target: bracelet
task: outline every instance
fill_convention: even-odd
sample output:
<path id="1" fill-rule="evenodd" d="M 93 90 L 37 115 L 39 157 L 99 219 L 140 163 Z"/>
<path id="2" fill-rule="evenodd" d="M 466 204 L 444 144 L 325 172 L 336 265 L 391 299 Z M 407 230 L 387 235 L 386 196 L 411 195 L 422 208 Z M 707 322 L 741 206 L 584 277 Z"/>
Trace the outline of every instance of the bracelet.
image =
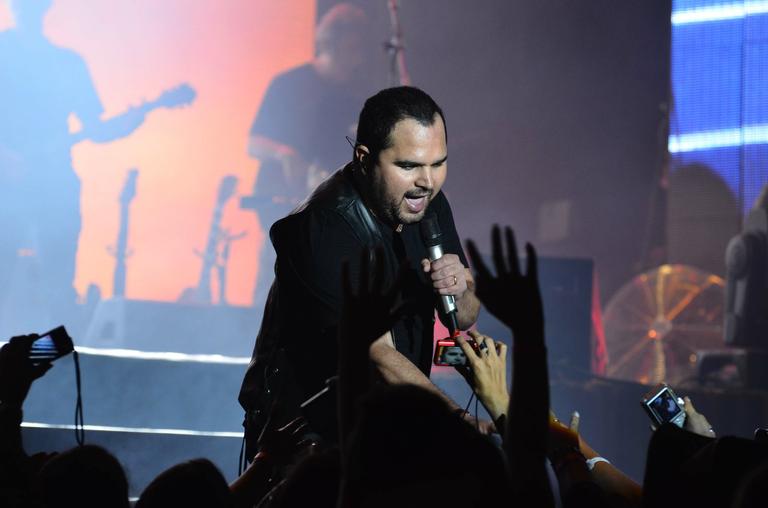
<path id="1" fill-rule="evenodd" d="M 586 460 L 587 465 L 589 470 L 592 471 L 596 465 L 596 464 L 600 462 L 604 462 L 608 464 L 612 464 L 608 460 L 603 457 L 599 456 L 597 456 Z"/>

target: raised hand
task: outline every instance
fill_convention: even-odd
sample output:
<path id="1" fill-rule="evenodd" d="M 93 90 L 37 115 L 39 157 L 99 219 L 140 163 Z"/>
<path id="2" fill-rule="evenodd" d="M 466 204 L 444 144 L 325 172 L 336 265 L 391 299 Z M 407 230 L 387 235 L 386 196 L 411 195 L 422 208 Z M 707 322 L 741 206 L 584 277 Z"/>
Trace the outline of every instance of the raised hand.
<path id="1" fill-rule="evenodd" d="M 43 375 L 53 366 L 49 363 L 33 364 L 29 358 L 29 354 L 32 344 L 38 337 L 36 334 L 14 337 L 0 349 L 0 400 L 5 404 L 14 405 L 20 408 L 26 397 L 33 381 Z"/>
<path id="2" fill-rule="evenodd" d="M 402 275 L 402 269 L 396 281 L 389 287 L 385 287 L 384 279 L 386 270 L 384 253 L 380 247 L 374 250 L 364 249 L 360 254 L 359 281 L 353 286 L 350 263 L 345 261 L 342 266 L 342 286 L 344 298 L 340 323 L 340 351 L 347 352 L 355 351 L 359 353 L 364 350 L 367 358 L 368 347 L 390 329 L 402 307 L 399 303 Z"/>
<path id="3" fill-rule="evenodd" d="M 469 335 L 475 340 L 480 347 L 479 353 L 475 351 L 463 337 L 459 336 L 455 339 L 463 351 L 469 363 L 469 369 L 457 369 L 468 381 L 493 420 L 497 421 L 501 415 L 506 414 L 509 403 L 509 396 L 506 372 L 506 360 L 507 346 L 501 342 L 496 343 L 492 338 L 475 331 L 468 331 Z"/>
<path id="4" fill-rule="evenodd" d="M 352 427 L 355 412 L 354 407 L 358 399 L 368 391 L 371 370 L 370 349 L 372 344 L 390 330 L 398 315 L 404 310 L 405 306 L 400 300 L 403 270 L 401 269 L 395 282 L 387 288 L 384 281 L 386 268 L 383 250 L 379 248 L 375 250 L 364 249 L 360 255 L 359 281 L 353 285 L 349 261 L 342 265 L 342 286 L 344 298 L 339 326 L 339 387 L 338 385 L 340 438 L 342 442 Z"/>
<path id="5" fill-rule="evenodd" d="M 706 437 L 715 438 L 716 436 L 712 426 L 704 415 L 696 410 L 690 398 L 686 396 L 684 399 L 685 402 L 684 409 L 686 416 L 684 428 L 696 434 Z"/>
<path id="6" fill-rule="evenodd" d="M 258 439 L 259 453 L 264 454 L 271 460 L 274 465 L 279 466 L 290 464 L 293 459 L 303 447 L 312 444 L 304 438 L 307 430 L 307 424 L 303 417 L 299 417 L 279 428 L 276 422 L 280 420 L 281 407 L 278 400 L 273 405 L 266 423 Z"/>
<path id="7" fill-rule="evenodd" d="M 580 420 L 580 416 L 578 412 L 572 413 L 570 423 L 567 425 L 563 422 L 557 419 L 553 412 L 550 411 L 549 430 L 548 455 L 553 462 L 559 459 L 566 453 L 574 452 L 581 453 L 580 448 L 580 440 L 578 430 Z"/>
<path id="8" fill-rule="evenodd" d="M 526 243 L 526 273 L 522 274 L 519 268 L 519 262 L 514 234 L 510 227 L 505 227 L 506 253 L 503 252 L 500 228 L 495 224 L 492 231 L 492 252 L 496 275 L 492 274 L 483 261 L 475 244 L 472 240 L 467 241 L 468 253 L 476 274 L 476 293 L 479 299 L 492 314 L 512 330 L 515 340 L 541 342 L 544 336 L 544 323 L 542 303 L 538 285 L 537 264 L 536 252 L 530 243 Z"/>

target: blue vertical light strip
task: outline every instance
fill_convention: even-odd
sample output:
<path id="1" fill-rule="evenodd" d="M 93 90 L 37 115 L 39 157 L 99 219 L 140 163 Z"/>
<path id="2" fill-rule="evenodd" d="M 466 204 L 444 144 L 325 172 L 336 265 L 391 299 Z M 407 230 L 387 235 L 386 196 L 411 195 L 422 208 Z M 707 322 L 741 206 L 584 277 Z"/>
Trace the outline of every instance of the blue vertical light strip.
<path id="1" fill-rule="evenodd" d="M 745 210 L 749 208 L 768 179 L 768 0 L 725 1 L 721 0 L 673 0 L 672 30 L 672 78 L 674 113 L 670 121 L 669 149 L 677 166 L 690 163 L 706 164 L 727 183 Z"/>

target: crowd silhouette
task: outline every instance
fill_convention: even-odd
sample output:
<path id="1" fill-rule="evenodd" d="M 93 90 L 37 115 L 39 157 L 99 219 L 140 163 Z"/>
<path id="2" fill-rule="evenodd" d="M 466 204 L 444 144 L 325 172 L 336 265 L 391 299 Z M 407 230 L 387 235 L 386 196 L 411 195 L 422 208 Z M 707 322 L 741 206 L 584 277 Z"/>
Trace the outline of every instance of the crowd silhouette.
<path id="1" fill-rule="evenodd" d="M 550 411 L 545 336 L 545 319 L 538 287 L 536 251 L 526 244 L 526 270 L 520 270 L 514 232 L 493 227 L 492 242 L 494 271 L 485 265 L 472 241 L 466 246 L 475 270 L 478 298 L 511 331 L 513 374 L 510 387 L 506 379 L 507 344 L 472 330 L 469 338 L 489 347 L 473 348 L 463 337 L 458 340 L 470 363 L 460 370 L 492 418 L 502 441 L 494 441 L 433 393 L 413 385 L 385 385 L 373 377 L 368 347 L 408 304 L 398 298 L 398 282 L 383 288 L 383 258 L 378 252 L 361 252 L 362 278 L 352 283 L 347 264 L 343 270 L 344 303 L 339 334 L 338 377 L 335 381 L 339 415 L 339 445 L 323 445 L 308 439 L 307 425 L 302 416 L 279 428 L 279 398 L 258 441 L 258 452 L 245 471 L 229 485 L 212 462 L 202 458 L 175 465 L 158 476 L 141 493 L 136 507 L 304 507 L 455 506 L 618 507 L 717 506 L 737 508 L 763 506 L 768 472 L 768 444 L 735 437 L 715 438 L 707 419 L 686 399 L 686 428 L 667 424 L 656 430 L 648 446 L 647 463 L 643 485 L 636 483 L 589 446 L 578 433 L 578 412 L 566 424 Z M 22 406 L 32 383 L 52 368 L 48 363 L 34 364 L 28 354 L 36 335 L 13 337 L 0 351 L 0 505 L 12 507 L 122 507 L 129 506 L 127 478 L 118 460 L 106 449 L 86 444 L 61 453 L 27 455 L 21 437 Z"/>

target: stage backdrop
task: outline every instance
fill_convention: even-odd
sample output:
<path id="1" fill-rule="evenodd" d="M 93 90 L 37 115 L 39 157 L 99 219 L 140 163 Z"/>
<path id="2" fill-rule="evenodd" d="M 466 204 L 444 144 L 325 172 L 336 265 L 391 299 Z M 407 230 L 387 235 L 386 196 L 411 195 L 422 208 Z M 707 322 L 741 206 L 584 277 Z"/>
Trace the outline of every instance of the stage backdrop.
<path id="1" fill-rule="evenodd" d="M 595 258 L 604 298 L 642 269 L 660 264 L 663 258 L 653 252 L 663 241 L 662 192 L 659 188 L 667 141 L 666 133 L 670 75 L 671 1 L 595 0 L 580 2 L 565 0 L 451 0 L 402 0 L 400 11 L 408 65 L 414 84 L 428 90 L 446 111 L 449 137 L 449 175 L 445 188 L 453 207 L 460 234 L 480 240 L 480 246 L 487 251 L 490 225 L 493 221 L 514 226 L 522 240 L 533 242 L 546 255 Z M 389 34 L 387 2 L 380 0 L 355 0 L 370 12 L 379 29 L 371 34 L 383 42 Z M 318 0 L 319 12 L 336 1 Z M 369 74 L 381 82 L 386 80 L 385 76 Z"/>
<path id="2" fill-rule="evenodd" d="M 133 252 L 128 261 L 126 296 L 136 299 L 175 300 L 185 287 L 196 285 L 201 263 L 194 251 L 204 249 L 219 182 L 226 173 L 239 177 L 238 194 L 249 194 L 259 165 L 247 156 L 247 131 L 270 79 L 277 73 L 307 61 L 313 53 L 314 0 L 228 0 L 222 3 L 205 0 L 54 0 L 44 22 L 44 35 L 55 45 L 72 50 L 84 60 L 107 117 L 121 113 L 130 106 L 156 98 L 162 91 L 186 81 L 198 94 L 193 104 L 185 108 L 157 110 L 149 113 L 143 125 L 127 138 L 100 145 L 85 141 L 72 149 L 72 164 L 82 183 L 81 198 L 82 221 L 75 285 L 81 296 L 91 282 L 100 286 L 105 297 L 111 296 L 114 261 L 107 248 L 115 244 L 118 232 L 119 208 L 118 200 L 128 168 L 138 168 L 137 193 L 131 207 L 129 246 Z M 238 209 L 237 199 L 231 199 L 223 211 L 223 225 L 233 233 L 247 231 L 247 237 L 232 244 L 228 296 L 230 303 L 250 305 L 256 271 L 257 247 L 265 240 L 254 213 Z M 14 27 L 9 3 L 0 1 L 0 31 Z M 55 82 L 48 83 L 53 93 L 62 84 Z M 77 119 L 71 118 L 71 129 L 77 130 Z"/>

